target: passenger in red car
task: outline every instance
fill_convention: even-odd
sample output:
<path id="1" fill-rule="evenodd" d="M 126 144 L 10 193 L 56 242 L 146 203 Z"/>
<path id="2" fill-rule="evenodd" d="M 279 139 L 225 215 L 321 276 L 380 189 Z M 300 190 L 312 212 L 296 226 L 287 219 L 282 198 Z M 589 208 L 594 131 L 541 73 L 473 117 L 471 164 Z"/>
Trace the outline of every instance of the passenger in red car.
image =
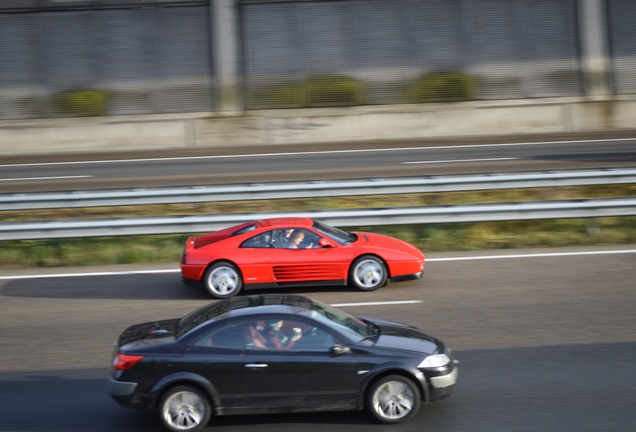
<path id="1" fill-rule="evenodd" d="M 305 234 L 301 231 L 297 231 L 292 234 L 288 247 L 288 248 L 292 248 L 295 249 L 300 247 L 300 245 L 304 240 Z"/>

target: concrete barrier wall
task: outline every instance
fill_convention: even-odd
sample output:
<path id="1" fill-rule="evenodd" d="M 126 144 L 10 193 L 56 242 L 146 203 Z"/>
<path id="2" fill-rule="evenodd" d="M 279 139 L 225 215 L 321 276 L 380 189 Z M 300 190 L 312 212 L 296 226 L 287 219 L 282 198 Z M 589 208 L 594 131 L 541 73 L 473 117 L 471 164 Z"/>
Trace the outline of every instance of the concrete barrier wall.
<path id="1" fill-rule="evenodd" d="M 293 110 L 268 110 L 248 112 L 163 115 L 7 121 L 0 121 L 0 156 L 112 151 L 219 147 L 253 145 L 301 144 L 335 142 L 465 136 L 598 131 L 636 128 L 636 96 L 588 99 L 574 98 L 432 104 Z"/>

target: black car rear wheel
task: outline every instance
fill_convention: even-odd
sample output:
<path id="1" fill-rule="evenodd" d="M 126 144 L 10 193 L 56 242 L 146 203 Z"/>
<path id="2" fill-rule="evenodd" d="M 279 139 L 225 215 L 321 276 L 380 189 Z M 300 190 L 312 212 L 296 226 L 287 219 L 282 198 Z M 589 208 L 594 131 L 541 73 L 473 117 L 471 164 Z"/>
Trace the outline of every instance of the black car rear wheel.
<path id="1" fill-rule="evenodd" d="M 187 386 L 179 386 L 169 390 L 161 399 L 159 407 L 161 420 L 165 427 L 171 431 L 178 432 L 195 432 L 205 428 L 210 419 L 211 415 L 211 406 L 206 396 L 199 390 L 193 387 Z"/>
<path id="2" fill-rule="evenodd" d="M 354 261 L 351 267 L 349 277 L 349 282 L 360 291 L 373 291 L 385 285 L 387 280 L 387 271 L 384 262 L 375 256 L 367 255 L 360 257 Z"/>
<path id="3" fill-rule="evenodd" d="M 218 262 L 209 267 L 205 273 L 203 281 L 206 288 L 211 295 L 218 299 L 226 299 L 234 296 L 239 293 L 242 288 L 243 283 L 239 269 L 234 265 L 228 262 Z"/>
<path id="4" fill-rule="evenodd" d="M 390 375 L 380 379 L 371 386 L 367 394 L 366 406 L 371 415 L 380 422 L 388 424 L 395 424 L 404 422 L 408 420 L 418 412 L 421 403 L 421 399 L 419 389 L 413 381 L 403 376 L 397 375 Z"/>

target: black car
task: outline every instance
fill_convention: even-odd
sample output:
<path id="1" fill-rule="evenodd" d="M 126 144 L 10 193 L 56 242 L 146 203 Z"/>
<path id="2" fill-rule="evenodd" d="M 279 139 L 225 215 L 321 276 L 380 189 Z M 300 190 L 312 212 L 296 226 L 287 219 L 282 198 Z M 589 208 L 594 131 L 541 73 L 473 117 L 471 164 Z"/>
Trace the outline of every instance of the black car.
<path id="1" fill-rule="evenodd" d="M 109 393 L 122 406 L 143 409 L 157 409 L 164 426 L 173 431 L 196 431 L 205 427 L 212 415 L 219 415 L 367 409 L 379 422 L 400 423 L 412 417 L 422 404 L 450 395 L 457 380 L 458 370 L 450 350 L 439 340 L 411 326 L 389 321 L 354 317 L 330 306 L 301 296 L 272 294 L 239 297 L 210 304 L 181 318 L 132 325 L 120 335 L 114 347 L 112 368 L 109 380 Z"/>

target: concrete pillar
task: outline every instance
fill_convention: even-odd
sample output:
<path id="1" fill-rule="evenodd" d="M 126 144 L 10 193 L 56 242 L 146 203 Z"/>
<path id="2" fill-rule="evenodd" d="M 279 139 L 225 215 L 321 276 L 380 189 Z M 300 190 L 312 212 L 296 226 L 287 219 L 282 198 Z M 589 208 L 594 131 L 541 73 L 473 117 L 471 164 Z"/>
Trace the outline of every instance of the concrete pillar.
<path id="1" fill-rule="evenodd" d="M 217 100 L 216 111 L 221 112 L 234 112 L 242 110 L 243 105 L 240 91 L 241 61 L 239 39 L 239 21 L 238 0 L 211 0 L 212 28 L 213 65 L 216 81 Z"/>
<path id="2" fill-rule="evenodd" d="M 608 40 L 608 31 L 606 17 L 605 0 L 579 0 L 579 20 L 581 35 L 582 64 L 585 95 L 592 98 L 611 94 L 610 81 L 610 64 Z"/>

